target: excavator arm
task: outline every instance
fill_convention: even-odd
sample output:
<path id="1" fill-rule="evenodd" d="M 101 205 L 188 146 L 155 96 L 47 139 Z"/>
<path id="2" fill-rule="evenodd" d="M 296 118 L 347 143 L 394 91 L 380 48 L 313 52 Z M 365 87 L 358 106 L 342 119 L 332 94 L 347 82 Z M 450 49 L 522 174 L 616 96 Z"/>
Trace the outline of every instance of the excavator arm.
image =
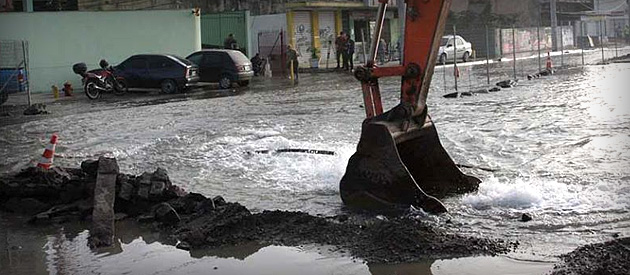
<path id="1" fill-rule="evenodd" d="M 375 62 L 388 0 L 379 0 L 380 4 L 377 18 L 377 22 L 368 60 L 365 65 L 355 69 L 355 77 L 361 82 L 365 109 L 367 118 L 363 121 L 361 137 L 356 152 L 350 159 L 345 173 L 340 183 L 341 197 L 345 204 L 351 207 L 374 210 L 380 210 L 413 206 L 421 208 L 430 213 L 442 213 L 447 211 L 446 207 L 436 198 L 476 190 L 481 180 L 462 173 L 441 145 L 436 129 L 428 113 L 426 104 L 428 92 L 437 58 L 437 52 L 452 0 L 406 0 L 406 5 L 403 60 L 402 65 L 393 67 L 376 67 Z M 383 112 L 378 78 L 402 76 L 400 103 L 389 111 Z"/>

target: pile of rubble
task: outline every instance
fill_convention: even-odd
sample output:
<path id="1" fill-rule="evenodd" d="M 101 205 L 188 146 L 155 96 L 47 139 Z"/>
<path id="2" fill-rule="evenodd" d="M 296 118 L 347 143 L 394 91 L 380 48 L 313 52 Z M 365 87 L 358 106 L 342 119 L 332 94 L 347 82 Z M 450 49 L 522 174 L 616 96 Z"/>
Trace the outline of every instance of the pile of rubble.
<path id="1" fill-rule="evenodd" d="M 595 275 L 601 274 L 612 275 L 625 275 L 630 274 L 630 237 L 616 239 L 604 243 L 592 244 L 583 246 L 571 252 L 561 256 L 562 262 L 554 267 L 552 275 L 590 274 Z"/>
<path id="2" fill-rule="evenodd" d="M 93 225 L 90 231 L 93 246 L 106 246 L 108 234 L 113 234 L 113 220 L 132 218 L 149 227 L 166 233 L 178 247 L 185 250 L 204 247 L 213 247 L 251 243 L 286 245 L 316 244 L 333 245 L 369 262 L 411 262 L 423 259 L 479 255 L 494 255 L 511 251 L 519 243 L 463 236 L 427 225 L 421 219 L 406 215 L 391 217 L 353 214 L 326 217 L 314 216 L 303 212 L 271 211 L 253 213 L 237 202 L 227 202 L 220 196 L 209 198 L 200 194 L 185 192 L 171 182 L 165 170 L 160 168 L 152 173 L 146 173 L 136 176 L 118 173 L 115 160 L 102 158 L 98 161 L 86 161 L 77 169 L 55 167 L 49 170 L 30 168 L 17 174 L 0 177 L 0 203 L 1 210 L 31 215 L 30 221 L 35 224 L 48 223 L 60 223 L 81 220 L 91 220 Z M 112 194 L 107 188 L 107 176 L 112 178 Z M 105 232 L 103 236 L 92 238 L 98 231 Z M 106 208 L 111 204 L 111 212 Z"/>

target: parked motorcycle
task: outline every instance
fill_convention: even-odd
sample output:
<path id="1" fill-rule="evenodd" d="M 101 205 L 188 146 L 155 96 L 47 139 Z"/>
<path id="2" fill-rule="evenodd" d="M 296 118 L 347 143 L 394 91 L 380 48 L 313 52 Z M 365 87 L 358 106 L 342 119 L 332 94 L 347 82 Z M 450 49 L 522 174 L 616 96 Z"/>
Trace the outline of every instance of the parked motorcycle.
<path id="1" fill-rule="evenodd" d="M 101 95 L 101 93 L 108 93 L 112 92 L 117 95 L 122 95 L 128 91 L 128 86 L 126 80 L 122 77 L 116 76 L 114 68 L 105 60 L 101 60 L 99 64 L 102 69 L 93 70 L 88 72 L 87 67 L 85 63 L 78 63 L 73 65 L 73 72 L 83 77 L 82 78 L 83 87 L 87 97 L 91 99 L 98 99 Z"/>

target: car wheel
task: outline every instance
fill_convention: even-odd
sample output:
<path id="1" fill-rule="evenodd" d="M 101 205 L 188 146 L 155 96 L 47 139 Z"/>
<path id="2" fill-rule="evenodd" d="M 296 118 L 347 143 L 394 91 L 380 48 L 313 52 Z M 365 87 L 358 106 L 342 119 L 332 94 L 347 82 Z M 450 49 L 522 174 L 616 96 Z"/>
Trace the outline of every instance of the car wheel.
<path id="1" fill-rule="evenodd" d="M 229 76 L 227 75 L 223 75 L 219 81 L 219 87 L 222 89 L 229 89 L 231 86 L 231 80 Z"/>
<path id="2" fill-rule="evenodd" d="M 177 83 L 173 80 L 171 79 L 167 79 L 161 82 L 161 89 L 163 93 L 171 94 L 176 93 L 177 93 L 178 89 Z"/>
<path id="3" fill-rule="evenodd" d="M 447 56 L 446 53 L 442 53 L 439 58 L 439 63 L 441 64 L 445 64 Z"/>
<path id="4" fill-rule="evenodd" d="M 118 87 L 116 87 L 115 86 L 114 91 L 116 95 L 121 95 L 127 93 L 129 88 L 128 89 L 128 84 L 126 80 L 121 78 L 119 79 L 117 79 L 118 85 Z"/>
<path id="5" fill-rule="evenodd" d="M 465 52 L 464 55 L 464 57 L 462 59 L 465 61 L 463 62 L 468 62 L 469 59 L 470 61 L 470 54 L 469 52 Z"/>
<path id="6" fill-rule="evenodd" d="M 249 80 L 244 80 L 239 82 L 239 86 L 244 87 L 248 86 L 250 82 Z"/>
<path id="7" fill-rule="evenodd" d="M 463 56 L 463 62 L 468 62 L 470 56 L 469 52 L 465 52 Z"/>

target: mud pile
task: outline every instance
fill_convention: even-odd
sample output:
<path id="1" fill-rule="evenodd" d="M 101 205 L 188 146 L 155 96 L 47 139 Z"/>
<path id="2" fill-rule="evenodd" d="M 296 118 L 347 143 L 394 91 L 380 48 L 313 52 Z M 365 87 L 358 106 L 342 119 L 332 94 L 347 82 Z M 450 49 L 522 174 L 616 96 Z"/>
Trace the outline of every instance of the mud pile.
<path id="1" fill-rule="evenodd" d="M 612 63 L 630 63 L 630 54 L 625 54 L 627 55 L 620 56 L 613 58 L 612 58 L 608 60 Z"/>
<path id="2" fill-rule="evenodd" d="M 561 256 L 563 262 L 555 266 L 552 275 L 571 275 L 575 274 L 588 275 L 597 275 L 601 274 L 612 275 L 625 275 L 630 274 L 630 238 L 622 238 L 603 243 L 592 244 L 580 247 L 572 252 Z"/>
<path id="3" fill-rule="evenodd" d="M 206 198 L 199 194 L 192 193 L 168 203 L 182 216 L 181 222 L 170 229 L 173 237 L 182 242 L 179 246 L 184 249 L 210 246 L 235 245 L 255 241 L 265 244 L 296 245 L 313 243 L 331 245 L 348 250 L 353 255 L 372 263 L 395 262 L 413 262 L 421 259 L 480 255 L 494 255 L 508 252 L 518 244 L 499 240 L 481 239 L 452 234 L 440 229 L 431 227 L 412 217 L 381 218 L 358 216 L 317 217 L 301 212 L 275 211 L 266 211 L 254 214 L 238 203 L 227 203 L 219 197 L 212 199 Z"/>
<path id="4" fill-rule="evenodd" d="M 347 215 L 328 217 L 313 216 L 303 212 L 271 211 L 253 213 L 238 203 L 225 201 L 220 195 L 210 198 L 194 193 L 187 193 L 171 183 L 164 169 L 158 169 L 153 173 L 145 173 L 139 176 L 118 174 L 116 182 L 116 195 L 114 207 L 116 219 L 133 218 L 156 230 L 167 233 L 182 249 L 235 245 L 253 242 L 291 246 L 312 243 L 337 246 L 339 250 L 373 263 L 415 262 L 421 259 L 484 255 L 494 255 L 508 252 L 516 247 L 518 243 L 489 239 L 463 236 L 430 226 L 418 218 L 408 215 L 388 217 L 352 213 Z M 93 192 L 96 177 L 96 161 L 85 161 L 80 169 L 70 169 L 56 168 L 49 170 L 30 168 L 14 175 L 0 176 L 0 210 L 32 215 L 31 223 L 59 223 L 77 220 L 91 220 Z"/>

